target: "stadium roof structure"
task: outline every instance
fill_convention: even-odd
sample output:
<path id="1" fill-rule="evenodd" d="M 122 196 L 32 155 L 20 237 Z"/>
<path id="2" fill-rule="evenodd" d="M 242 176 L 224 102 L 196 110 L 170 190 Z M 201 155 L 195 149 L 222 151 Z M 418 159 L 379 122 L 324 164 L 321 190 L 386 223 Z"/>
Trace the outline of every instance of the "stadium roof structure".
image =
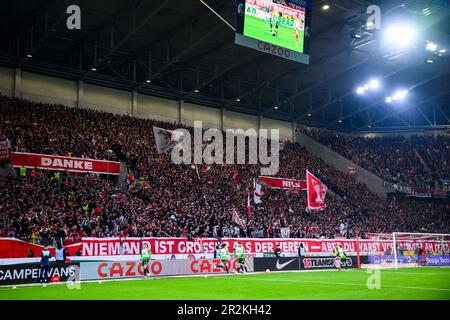
<path id="1" fill-rule="evenodd" d="M 323 1 L 313 1 L 310 65 L 301 64 L 234 44 L 234 32 L 199 0 L 60 0 L 9 0 L 0 2 L 0 65 L 43 74 L 204 105 L 348 132 L 403 130 L 423 130 L 450 127 L 450 65 L 448 52 L 432 58 L 434 63 L 425 63 L 430 53 L 421 43 L 412 48 L 398 50 L 381 45 L 381 30 L 364 30 L 368 5 L 377 4 L 381 9 L 382 27 L 397 19 L 408 19 L 415 22 L 420 30 L 421 42 L 432 41 L 449 50 L 450 10 L 447 0 L 409 0 L 397 1 L 331 0 L 329 10 L 322 10 Z M 236 0 L 203 0 L 231 25 L 235 25 Z M 67 30 L 66 25 L 66 7 L 76 3 L 81 9 L 81 30 Z M 355 87 L 375 76 L 382 82 L 383 91 L 362 96 L 355 94 Z M 402 86 L 410 91 L 404 104 L 389 104 L 385 102 L 387 90 Z"/>

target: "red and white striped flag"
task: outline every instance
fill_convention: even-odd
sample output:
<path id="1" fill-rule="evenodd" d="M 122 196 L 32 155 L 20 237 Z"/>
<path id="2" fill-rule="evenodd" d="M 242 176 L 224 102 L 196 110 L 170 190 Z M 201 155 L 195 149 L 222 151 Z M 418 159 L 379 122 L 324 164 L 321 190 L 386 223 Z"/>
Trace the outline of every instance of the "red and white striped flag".
<path id="1" fill-rule="evenodd" d="M 246 224 L 245 220 L 240 218 L 238 213 L 236 209 L 234 208 L 233 207 L 232 217 L 232 221 L 238 225 L 243 228 L 245 228 Z"/>

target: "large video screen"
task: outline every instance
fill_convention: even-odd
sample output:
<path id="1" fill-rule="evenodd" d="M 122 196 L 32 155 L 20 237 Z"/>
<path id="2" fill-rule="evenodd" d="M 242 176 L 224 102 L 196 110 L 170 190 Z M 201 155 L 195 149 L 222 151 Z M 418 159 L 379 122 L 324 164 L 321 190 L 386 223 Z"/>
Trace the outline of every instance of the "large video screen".
<path id="1" fill-rule="evenodd" d="M 309 53 L 308 53 L 310 30 L 311 0 L 238 0 L 238 18 L 236 32 L 235 42 L 239 44 L 282 57 L 304 63 L 309 63 Z"/>

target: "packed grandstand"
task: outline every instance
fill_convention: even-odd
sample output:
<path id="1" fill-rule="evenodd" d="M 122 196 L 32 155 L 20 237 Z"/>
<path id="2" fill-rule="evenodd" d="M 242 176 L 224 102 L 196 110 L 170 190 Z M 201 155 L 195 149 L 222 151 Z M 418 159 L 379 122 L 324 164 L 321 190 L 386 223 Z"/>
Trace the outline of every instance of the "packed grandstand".
<path id="1" fill-rule="evenodd" d="M 355 180 L 352 174 L 338 171 L 295 142 L 284 142 L 280 152 L 280 168 L 277 176 L 293 179 L 304 179 L 307 168 L 328 187 L 327 206 L 323 211 L 308 212 L 303 192 L 280 191 L 263 186 L 262 203 L 252 205 L 250 215 L 246 216 L 248 199 L 259 174 L 259 165 L 174 165 L 169 154 L 157 154 L 152 126 L 173 130 L 184 126 L 179 123 L 164 122 L 90 110 L 88 105 L 83 109 L 34 102 L 0 95 L 0 141 L 9 140 L 12 151 L 120 161 L 122 169 L 121 175 L 114 177 L 104 175 L 82 174 L 65 172 L 57 175 L 52 171 L 29 168 L 22 172 L 17 167 L 14 175 L 0 176 L 0 237 L 13 237 L 39 243 L 50 243 L 55 237 L 75 240 L 84 237 L 219 237 L 283 238 L 282 229 L 289 228 L 289 238 L 367 238 L 369 233 L 412 232 L 444 233 L 450 230 L 449 205 L 442 201 L 428 201 L 394 193 L 383 199 Z M 310 128 L 298 128 L 303 132 L 352 161 L 384 179 L 398 184 L 433 189 L 442 189 L 450 174 L 450 138 L 444 135 L 428 136 L 369 138 L 354 137 Z M 238 224 L 232 216 L 234 209 L 247 219 L 246 225 Z"/>

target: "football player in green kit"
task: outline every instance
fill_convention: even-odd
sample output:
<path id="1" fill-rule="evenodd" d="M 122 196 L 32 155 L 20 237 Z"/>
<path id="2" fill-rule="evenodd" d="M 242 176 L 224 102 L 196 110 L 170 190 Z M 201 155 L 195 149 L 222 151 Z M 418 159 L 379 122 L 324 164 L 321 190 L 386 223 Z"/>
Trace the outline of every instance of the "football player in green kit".
<path id="1" fill-rule="evenodd" d="M 144 277 L 147 278 L 150 276 L 149 263 L 149 262 L 151 259 L 151 251 L 147 243 L 144 243 L 143 248 L 141 251 L 140 259 L 142 262 L 143 267 L 144 271 Z"/>
<path id="2" fill-rule="evenodd" d="M 239 273 L 240 270 L 243 274 L 244 273 L 248 270 L 247 269 L 245 265 L 245 249 L 240 241 L 239 243 L 238 241 L 238 245 L 234 250 L 234 256 L 235 256 L 237 260 L 236 268 L 236 273 Z"/>

